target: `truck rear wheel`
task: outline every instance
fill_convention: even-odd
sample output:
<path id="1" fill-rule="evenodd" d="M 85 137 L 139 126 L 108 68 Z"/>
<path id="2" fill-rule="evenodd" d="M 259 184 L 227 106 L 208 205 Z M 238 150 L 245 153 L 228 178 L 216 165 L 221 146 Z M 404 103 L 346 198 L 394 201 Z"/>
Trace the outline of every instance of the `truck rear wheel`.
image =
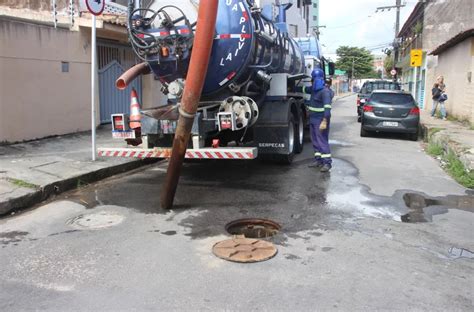
<path id="1" fill-rule="evenodd" d="M 304 121 L 303 112 L 300 110 L 298 110 L 294 117 L 297 122 L 295 125 L 295 142 L 294 153 L 298 154 L 302 152 L 303 151 L 304 141 Z"/>

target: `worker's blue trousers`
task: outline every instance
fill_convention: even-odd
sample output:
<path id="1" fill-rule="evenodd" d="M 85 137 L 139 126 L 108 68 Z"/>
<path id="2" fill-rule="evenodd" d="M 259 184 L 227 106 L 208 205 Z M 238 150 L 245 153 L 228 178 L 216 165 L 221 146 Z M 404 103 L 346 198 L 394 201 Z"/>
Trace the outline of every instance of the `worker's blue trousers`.
<path id="1" fill-rule="evenodd" d="M 323 164 L 327 164 L 331 165 L 332 161 L 329 143 L 330 118 L 327 118 L 327 129 L 320 131 L 319 127 L 324 117 L 325 116 L 310 116 L 310 128 L 312 143 L 313 144 L 315 161 Z"/>

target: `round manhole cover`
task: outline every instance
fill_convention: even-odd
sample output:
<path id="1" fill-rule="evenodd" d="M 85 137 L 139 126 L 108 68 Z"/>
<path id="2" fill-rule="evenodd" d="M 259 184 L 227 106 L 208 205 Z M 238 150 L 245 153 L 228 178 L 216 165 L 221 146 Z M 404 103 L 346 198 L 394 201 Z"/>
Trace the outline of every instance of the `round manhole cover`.
<path id="1" fill-rule="evenodd" d="M 233 238 L 216 243 L 213 247 L 213 252 L 217 257 L 234 262 L 244 262 L 242 263 L 265 261 L 275 256 L 277 252 L 276 247 L 272 243 L 262 240 L 243 238 Z"/>
<path id="2" fill-rule="evenodd" d="M 114 226 L 120 224 L 124 220 L 124 216 L 111 212 L 104 211 L 100 212 L 80 215 L 67 221 L 67 224 L 77 228 L 84 229 L 100 229 Z"/>
<path id="3" fill-rule="evenodd" d="M 253 218 L 248 218 L 246 219 L 241 219 L 233 221 L 227 224 L 225 228 L 228 233 L 232 235 L 243 235 L 247 238 L 266 238 L 271 237 L 278 233 L 281 228 L 279 224 L 273 221 L 265 219 Z"/>

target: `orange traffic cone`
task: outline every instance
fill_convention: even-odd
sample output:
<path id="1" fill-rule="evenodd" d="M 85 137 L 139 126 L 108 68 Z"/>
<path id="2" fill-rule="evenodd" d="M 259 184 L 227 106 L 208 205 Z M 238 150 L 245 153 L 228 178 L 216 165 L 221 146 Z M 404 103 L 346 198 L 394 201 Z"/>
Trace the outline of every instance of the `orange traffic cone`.
<path id="1" fill-rule="evenodd" d="M 135 89 L 133 88 L 132 87 L 131 96 L 130 113 L 129 124 L 131 129 L 136 129 L 141 128 L 141 122 L 140 105 L 138 101 L 138 97 Z"/>

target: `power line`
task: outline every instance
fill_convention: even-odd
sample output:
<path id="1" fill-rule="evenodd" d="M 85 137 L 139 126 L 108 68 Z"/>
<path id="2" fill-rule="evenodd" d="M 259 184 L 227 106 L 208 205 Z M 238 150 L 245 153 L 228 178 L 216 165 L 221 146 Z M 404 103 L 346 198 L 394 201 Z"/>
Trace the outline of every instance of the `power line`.
<path id="1" fill-rule="evenodd" d="M 395 44 L 396 42 L 400 27 L 400 10 L 401 8 L 406 6 L 406 1 L 405 4 L 401 4 L 401 0 L 396 0 L 396 1 L 395 5 L 391 6 L 387 6 L 377 7 L 375 12 L 387 10 L 389 11 L 393 8 L 396 9 L 396 21 L 395 28 L 394 45 L 395 55 L 394 60 L 395 60 L 394 64 L 398 63 L 399 55 L 399 51 L 398 44 Z"/>
<path id="2" fill-rule="evenodd" d="M 371 18 L 373 16 L 369 15 L 367 17 L 360 19 L 356 21 L 352 22 L 351 23 L 337 26 L 325 27 L 328 29 L 336 29 L 345 28 L 359 23 L 366 20 L 367 18 Z"/>

